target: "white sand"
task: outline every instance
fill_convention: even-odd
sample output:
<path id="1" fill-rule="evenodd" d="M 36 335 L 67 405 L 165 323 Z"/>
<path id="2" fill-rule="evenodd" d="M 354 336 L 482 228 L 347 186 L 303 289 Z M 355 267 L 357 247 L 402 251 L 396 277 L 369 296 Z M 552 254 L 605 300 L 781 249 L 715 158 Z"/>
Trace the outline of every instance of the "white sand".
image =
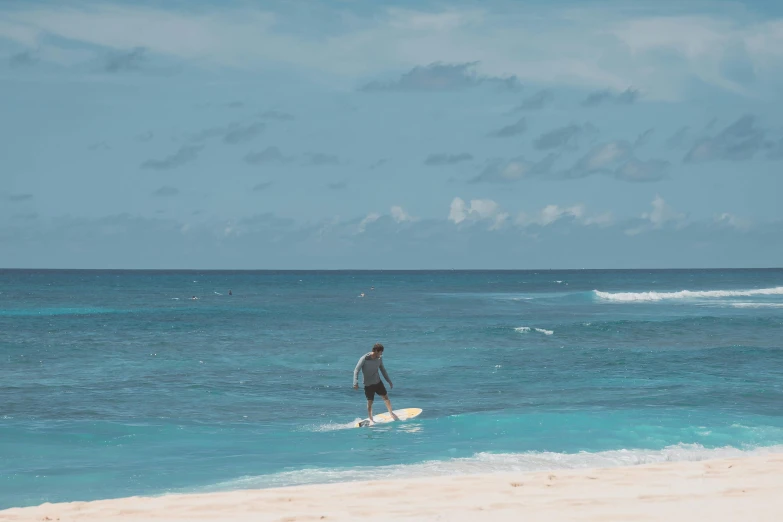
<path id="1" fill-rule="evenodd" d="M 554 521 L 563 520 L 620 522 L 645 520 L 686 521 L 783 521 L 783 453 L 746 458 L 672 463 L 603 469 L 459 476 L 318 485 L 219 493 L 138 497 L 110 500 L 53 504 L 0 511 L 0 521 L 123 521 L 154 520 L 177 521 L 196 520 L 256 521 L 367 520 L 378 521 L 421 520 L 468 521 Z"/>

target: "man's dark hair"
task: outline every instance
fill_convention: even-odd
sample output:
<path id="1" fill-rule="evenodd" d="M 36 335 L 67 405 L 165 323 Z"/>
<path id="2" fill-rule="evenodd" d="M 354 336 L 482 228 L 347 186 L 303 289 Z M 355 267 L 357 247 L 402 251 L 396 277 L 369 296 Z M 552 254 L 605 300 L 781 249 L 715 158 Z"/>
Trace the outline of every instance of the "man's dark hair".
<path id="1" fill-rule="evenodd" d="M 372 351 L 375 352 L 382 352 L 384 351 L 384 347 L 381 343 L 377 343 L 373 346 Z"/>

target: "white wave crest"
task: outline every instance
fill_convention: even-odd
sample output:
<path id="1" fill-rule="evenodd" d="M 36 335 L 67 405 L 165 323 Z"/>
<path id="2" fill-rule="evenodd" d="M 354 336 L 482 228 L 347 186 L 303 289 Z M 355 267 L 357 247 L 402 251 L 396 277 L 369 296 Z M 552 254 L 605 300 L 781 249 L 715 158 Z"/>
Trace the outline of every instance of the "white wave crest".
<path id="1" fill-rule="evenodd" d="M 718 298 L 727 297 L 743 297 L 761 295 L 783 295 L 783 286 L 769 288 L 740 290 L 716 290 L 696 291 L 684 290 L 676 292 L 634 292 L 616 293 L 604 292 L 597 290 L 592 291 L 598 298 L 611 301 L 629 302 L 642 301 L 658 301 L 670 299 Z"/>
<path id="2" fill-rule="evenodd" d="M 302 429 L 305 431 L 322 432 L 334 431 L 338 430 L 351 429 L 355 427 L 355 423 L 363 419 L 357 417 L 354 421 L 347 423 L 330 423 L 315 425 L 304 426 Z"/>
<path id="3" fill-rule="evenodd" d="M 553 330 L 549 330 L 538 328 L 533 328 L 524 326 L 522 327 L 518 327 L 514 328 L 515 331 L 521 333 L 528 333 L 532 330 L 547 335 L 551 335 L 555 332 Z"/>
<path id="4" fill-rule="evenodd" d="M 783 308 L 783 303 L 774 303 L 752 302 L 737 302 L 732 304 L 732 306 L 738 308 Z"/>
<path id="5" fill-rule="evenodd" d="M 643 449 L 626 449 L 598 452 L 562 453 L 546 452 L 508 453 L 504 454 L 478 453 L 468 458 L 457 458 L 440 461 L 427 461 L 415 464 L 345 468 L 314 468 L 256 476 L 247 476 L 199 489 L 199 491 L 222 491 L 276 487 L 310 484 L 421 477 L 505 472 L 528 472 L 617 467 L 680 461 L 699 461 L 713 459 L 741 457 L 779 452 L 783 451 L 783 445 L 763 447 L 744 450 L 734 447 L 706 448 L 698 444 L 677 444 L 659 450 Z"/>

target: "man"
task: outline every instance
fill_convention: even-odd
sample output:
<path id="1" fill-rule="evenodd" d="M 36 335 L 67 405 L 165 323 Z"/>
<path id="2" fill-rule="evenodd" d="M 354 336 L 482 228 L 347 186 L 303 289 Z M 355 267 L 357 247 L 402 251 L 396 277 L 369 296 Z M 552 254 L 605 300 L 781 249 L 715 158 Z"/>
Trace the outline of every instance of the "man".
<path id="1" fill-rule="evenodd" d="M 399 420 L 397 416 L 393 413 L 392 406 L 383 383 L 379 375 L 379 369 L 390 386 L 393 390 L 393 384 L 389 377 L 383 364 L 382 358 L 384 349 L 382 344 L 378 343 L 373 346 L 372 351 L 364 355 L 360 358 L 354 371 L 353 380 L 353 388 L 358 390 L 358 373 L 361 368 L 363 375 L 365 396 L 367 400 L 367 408 L 370 424 L 374 424 L 372 409 L 373 405 L 374 395 L 377 394 L 381 396 L 390 414 L 394 420 Z"/>

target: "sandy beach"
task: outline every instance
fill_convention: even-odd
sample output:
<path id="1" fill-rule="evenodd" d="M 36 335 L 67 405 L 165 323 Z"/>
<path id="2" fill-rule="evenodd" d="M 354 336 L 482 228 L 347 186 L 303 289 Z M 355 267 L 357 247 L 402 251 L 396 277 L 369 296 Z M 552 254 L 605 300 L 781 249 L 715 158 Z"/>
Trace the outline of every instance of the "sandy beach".
<path id="1" fill-rule="evenodd" d="M 673 463 L 601 469 L 457 476 L 317 485 L 203 494 L 172 495 L 52 504 L 0 511 L 0 521 L 129 521 L 152 520 L 180 521 L 193 520 L 270 521 L 353 520 L 443 520 L 456 521 L 497 520 L 553 521 L 557 520 L 606 521 L 665 520 L 670 522 L 700 519 L 713 521 L 783 521 L 783 453 L 745 458 Z"/>

